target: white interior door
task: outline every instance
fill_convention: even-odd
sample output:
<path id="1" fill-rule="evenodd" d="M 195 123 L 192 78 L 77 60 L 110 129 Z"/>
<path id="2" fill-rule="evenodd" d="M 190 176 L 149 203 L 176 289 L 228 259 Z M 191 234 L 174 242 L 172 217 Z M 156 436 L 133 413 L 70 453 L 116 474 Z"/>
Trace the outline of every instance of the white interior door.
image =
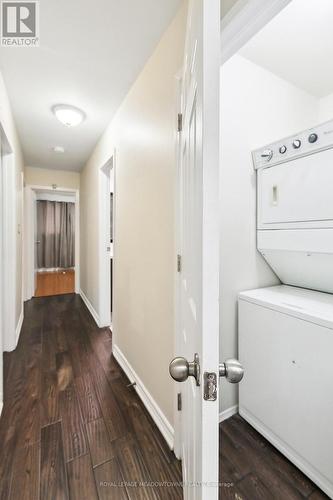
<path id="1" fill-rule="evenodd" d="M 107 162 L 100 168 L 99 177 L 99 264 L 99 300 L 100 304 L 99 313 L 99 327 L 109 327 L 111 324 L 111 274 L 111 259 L 113 255 L 113 251 L 114 247 L 111 243 L 110 230 L 110 202 L 111 178 L 113 178 L 115 169 L 115 151 Z"/>
<path id="2" fill-rule="evenodd" d="M 184 493 L 185 500 L 218 500 L 218 379 L 219 349 L 219 310 L 218 303 L 219 281 L 218 177 L 219 169 L 219 105 L 220 25 L 219 0 L 190 0 L 189 5 L 181 99 L 183 124 L 180 141 L 179 203 L 181 271 L 179 281 L 179 347 L 178 358 L 170 364 L 170 373 L 179 381 L 184 381 L 178 387 L 182 400 L 180 449 L 183 469 Z M 192 362 L 197 354 L 200 370 L 196 379 L 192 376 L 182 378 L 183 361 Z M 209 401 L 205 395 L 205 379 L 212 381 Z M 196 366 L 191 364 L 187 367 L 193 376 Z"/>

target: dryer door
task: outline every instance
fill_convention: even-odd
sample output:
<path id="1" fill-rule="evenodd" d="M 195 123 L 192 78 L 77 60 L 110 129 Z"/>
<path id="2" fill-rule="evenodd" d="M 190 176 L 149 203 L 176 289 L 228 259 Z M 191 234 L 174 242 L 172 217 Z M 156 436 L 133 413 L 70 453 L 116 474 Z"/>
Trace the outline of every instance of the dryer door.
<path id="1" fill-rule="evenodd" d="M 268 228 L 275 224 L 286 224 L 286 228 L 291 223 L 301 223 L 315 221 L 324 221 L 333 220 L 333 198 L 332 194 L 333 176 L 333 149 L 329 149 L 273 166 L 269 168 L 259 169 L 258 174 L 258 227 Z"/>

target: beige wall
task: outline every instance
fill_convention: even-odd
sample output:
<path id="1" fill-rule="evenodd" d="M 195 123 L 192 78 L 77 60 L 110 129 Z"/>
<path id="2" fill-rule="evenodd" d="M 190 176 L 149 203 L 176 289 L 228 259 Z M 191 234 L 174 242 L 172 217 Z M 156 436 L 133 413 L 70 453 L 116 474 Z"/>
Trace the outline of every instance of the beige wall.
<path id="1" fill-rule="evenodd" d="M 16 268 L 15 272 L 16 276 L 16 316 L 15 323 L 18 324 L 23 305 L 22 298 L 22 182 L 23 160 L 22 153 L 16 129 L 11 110 L 6 88 L 1 73 L 0 76 L 0 121 L 12 149 L 14 157 L 14 166 L 16 174 L 16 214 L 14 214 L 14 220 L 16 236 Z"/>
<path id="2" fill-rule="evenodd" d="M 182 64 L 186 14 L 185 4 L 166 32 L 124 101 L 116 116 L 101 139 L 81 175 L 81 229 L 81 288 L 97 312 L 99 307 L 98 284 L 98 170 L 108 159 L 116 147 L 116 189 L 115 278 L 115 315 L 114 322 L 115 342 L 143 382 L 172 425 L 173 419 L 173 386 L 168 373 L 168 365 L 173 353 L 174 321 L 174 283 L 173 279 L 175 266 L 174 241 L 175 109 L 175 76 Z"/>
<path id="3" fill-rule="evenodd" d="M 58 170 L 53 169 L 30 167 L 25 167 L 24 172 L 24 179 L 26 184 L 42 186 L 52 186 L 50 185 L 55 184 L 59 187 L 71 189 L 79 189 L 80 185 L 80 175 L 78 172 Z"/>

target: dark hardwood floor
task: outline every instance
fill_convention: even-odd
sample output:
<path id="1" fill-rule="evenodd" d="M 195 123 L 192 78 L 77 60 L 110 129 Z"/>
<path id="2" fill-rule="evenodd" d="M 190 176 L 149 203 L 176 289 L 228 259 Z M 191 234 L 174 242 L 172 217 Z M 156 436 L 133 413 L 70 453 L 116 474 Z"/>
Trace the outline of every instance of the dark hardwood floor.
<path id="1" fill-rule="evenodd" d="M 4 354 L 5 401 L 0 424 L 0 500 L 76 500 L 113 499 L 118 500 L 181 499 L 181 465 L 170 450 L 134 390 L 126 387 L 128 380 L 111 354 L 111 332 L 107 329 L 98 329 L 79 296 L 73 294 L 42 298 L 36 298 L 26 303 L 25 318 L 18 346 L 14 352 Z"/>
<path id="2" fill-rule="evenodd" d="M 220 486 L 219 499 L 227 500 L 231 499 L 238 500 L 328 500 L 327 496 L 323 493 L 287 459 L 260 434 L 243 419 L 238 414 L 223 422 L 220 426 Z"/>
<path id="3" fill-rule="evenodd" d="M 0 423 L 0 500 L 112 500 L 181 499 L 181 466 L 167 445 L 133 389 L 126 387 L 130 383 L 111 354 L 111 332 L 107 329 L 98 329 L 79 296 L 72 294 L 32 299 L 26 303 L 24 322 L 17 350 L 4 356 L 5 402 Z M 299 499 L 322 500 L 326 498 L 309 480 L 239 416 L 234 416 L 219 426 L 223 445 L 220 449 L 220 499 L 249 500 L 294 500 Z"/>

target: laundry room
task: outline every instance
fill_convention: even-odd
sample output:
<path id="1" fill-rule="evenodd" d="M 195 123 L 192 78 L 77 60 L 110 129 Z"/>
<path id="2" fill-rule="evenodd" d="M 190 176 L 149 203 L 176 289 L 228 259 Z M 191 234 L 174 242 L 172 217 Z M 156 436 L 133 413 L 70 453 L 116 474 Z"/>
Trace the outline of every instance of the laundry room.
<path id="1" fill-rule="evenodd" d="M 238 357 L 244 368 L 244 379 L 240 387 L 222 381 L 220 402 L 220 421 L 237 412 L 329 496 L 333 498 L 333 432 L 330 423 L 333 418 L 333 400 L 327 396 L 333 392 L 333 366 L 328 357 L 333 348 L 333 178 L 333 74 L 333 2 L 329 0 L 306 1 L 293 0 L 240 48 L 239 52 L 222 62 L 220 104 L 221 130 L 220 208 L 220 359 Z"/>

